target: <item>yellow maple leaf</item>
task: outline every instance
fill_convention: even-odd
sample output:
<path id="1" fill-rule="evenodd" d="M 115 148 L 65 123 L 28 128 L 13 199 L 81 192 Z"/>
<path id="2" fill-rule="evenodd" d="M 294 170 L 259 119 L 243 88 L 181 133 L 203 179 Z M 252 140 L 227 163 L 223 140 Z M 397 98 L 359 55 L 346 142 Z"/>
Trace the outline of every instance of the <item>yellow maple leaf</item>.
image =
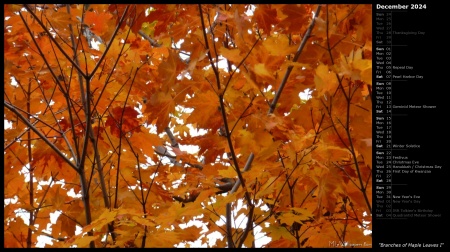
<path id="1" fill-rule="evenodd" d="M 239 64 L 242 60 L 243 56 L 240 55 L 241 51 L 238 49 L 229 49 L 224 47 L 220 47 L 222 48 L 219 48 L 219 53 L 224 57 L 234 64 Z"/>
<path id="2" fill-rule="evenodd" d="M 261 198 L 266 195 L 269 194 L 270 194 L 275 190 L 274 183 L 273 185 L 274 181 L 279 177 L 270 177 L 262 187 L 256 194 L 255 197 L 257 198 Z"/>
<path id="3" fill-rule="evenodd" d="M 51 199 L 52 201 L 53 207 L 55 207 L 57 209 L 61 209 L 65 202 L 65 196 L 61 194 L 60 195 L 59 189 L 60 191 L 60 185 L 57 185 L 56 191 L 55 192 Z"/>
<path id="4" fill-rule="evenodd" d="M 202 230 L 202 228 L 194 226 L 190 226 L 180 231 L 178 236 L 180 240 L 185 241 L 195 241 L 199 237 Z"/>
<path id="5" fill-rule="evenodd" d="M 157 225 L 151 220 L 147 218 L 144 218 L 136 216 L 132 216 L 131 219 L 135 221 L 137 223 L 143 225 L 153 227 Z"/>
<path id="6" fill-rule="evenodd" d="M 228 168 L 226 169 L 222 169 L 218 170 L 218 174 L 221 176 L 225 178 L 231 178 L 236 176 L 236 172 L 234 168 L 232 166 L 228 166 Z"/>
<path id="7" fill-rule="evenodd" d="M 270 225 L 269 227 L 265 228 L 263 228 L 263 231 L 269 234 L 273 241 L 275 241 L 284 238 L 288 238 L 292 237 L 291 233 L 285 227 L 278 225 Z"/>
<path id="8" fill-rule="evenodd" d="M 76 245 L 77 248 L 85 248 L 89 247 L 90 242 L 96 240 L 99 236 L 100 235 L 92 236 L 85 235 L 85 236 L 79 238 L 74 241 L 71 245 Z"/>
<path id="9" fill-rule="evenodd" d="M 296 47 L 294 46 L 290 46 L 289 44 L 289 40 L 287 36 L 279 36 L 277 37 L 270 37 L 265 40 L 264 39 L 263 45 L 266 50 L 272 55 L 277 56 L 285 56 L 295 52 L 296 51 Z"/>
<path id="10" fill-rule="evenodd" d="M 256 65 L 255 63 L 254 70 L 255 74 L 256 74 L 262 77 L 271 77 L 273 78 L 272 74 L 269 72 L 265 66 L 265 64 L 261 63 L 257 63 Z"/>
<path id="11" fill-rule="evenodd" d="M 355 51 L 351 51 L 348 57 L 341 55 L 340 70 L 342 74 L 349 76 L 354 80 L 361 80 L 370 85 L 372 85 L 372 60 L 362 58 L 363 53 L 361 48 Z"/>
<path id="12" fill-rule="evenodd" d="M 320 63 L 318 67 L 316 69 L 316 73 L 314 77 L 314 81 L 316 89 L 318 93 L 318 96 L 321 96 L 327 92 L 333 92 L 337 89 L 338 83 L 337 76 L 333 72 L 329 70 L 327 65 Z"/>
<path id="13" fill-rule="evenodd" d="M 93 229 L 95 230 L 99 230 L 104 226 L 113 221 L 117 215 L 117 211 L 116 209 L 112 210 L 108 209 L 105 209 L 101 215 L 95 220 L 90 224 L 84 227 L 83 230 L 86 232 Z"/>

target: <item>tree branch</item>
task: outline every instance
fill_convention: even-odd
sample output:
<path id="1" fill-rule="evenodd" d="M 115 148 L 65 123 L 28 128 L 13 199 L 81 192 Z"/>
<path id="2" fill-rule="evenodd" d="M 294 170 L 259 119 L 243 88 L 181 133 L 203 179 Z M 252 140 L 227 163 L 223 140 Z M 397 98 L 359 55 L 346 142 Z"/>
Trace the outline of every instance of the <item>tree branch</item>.
<path id="1" fill-rule="evenodd" d="M 321 5 L 318 5 L 311 22 L 304 36 L 294 57 L 293 62 L 297 61 L 303 49 L 306 44 L 306 42 L 309 38 L 312 30 L 315 24 L 316 17 L 319 15 L 321 9 Z M 290 74 L 293 68 L 292 64 L 291 66 L 288 67 L 283 79 L 280 85 L 270 106 L 269 113 L 269 115 L 273 113 L 276 107 L 277 103 L 286 84 Z"/>
<path id="2" fill-rule="evenodd" d="M 14 106 L 4 101 L 4 106 L 14 113 L 32 130 L 50 147 L 67 163 L 68 163 L 70 167 L 74 169 L 78 174 L 80 172 L 79 171 L 76 165 L 65 156 L 55 145 L 48 140 L 46 136 L 42 133 L 21 114 L 16 110 Z"/>
<path id="3" fill-rule="evenodd" d="M 24 4 L 24 6 L 27 10 L 34 18 L 47 34 L 50 40 L 56 45 L 59 50 L 74 67 L 81 73 L 83 73 L 83 71 L 71 58 L 64 50 L 61 46 L 55 39 L 51 33 L 49 32 L 47 28 L 39 18 L 32 10 L 29 6 L 28 4 Z M 87 72 L 85 76 L 84 74 L 85 78 L 87 76 Z M 25 20 L 24 23 L 26 23 Z"/>

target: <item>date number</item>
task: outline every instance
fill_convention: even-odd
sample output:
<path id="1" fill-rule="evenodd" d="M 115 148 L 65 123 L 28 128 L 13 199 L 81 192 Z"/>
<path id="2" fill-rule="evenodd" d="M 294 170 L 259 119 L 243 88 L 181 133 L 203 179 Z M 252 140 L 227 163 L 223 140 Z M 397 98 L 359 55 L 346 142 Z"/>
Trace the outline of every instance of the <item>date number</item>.
<path id="1" fill-rule="evenodd" d="M 426 4 L 412 4 L 410 5 L 411 9 L 426 9 Z"/>

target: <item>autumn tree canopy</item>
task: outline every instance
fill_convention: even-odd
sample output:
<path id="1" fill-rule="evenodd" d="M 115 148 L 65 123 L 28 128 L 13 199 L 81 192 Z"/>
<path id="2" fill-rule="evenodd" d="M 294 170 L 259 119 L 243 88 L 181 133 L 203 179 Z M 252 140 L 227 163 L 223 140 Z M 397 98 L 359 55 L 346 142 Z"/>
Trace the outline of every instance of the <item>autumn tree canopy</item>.
<path id="1" fill-rule="evenodd" d="M 196 241 L 211 247 L 253 247 L 257 236 L 264 236 L 266 247 L 340 247 L 371 246 L 372 214 L 372 30 L 372 5 L 262 4 L 169 4 L 165 5 L 51 4 L 15 5 L 4 5 L 4 196 L 4 247 L 36 247 L 39 237 L 52 238 L 51 247 L 172 247 Z M 213 243 L 208 239 L 214 232 L 221 237 Z M 49 216 L 59 214 L 54 224 Z"/>

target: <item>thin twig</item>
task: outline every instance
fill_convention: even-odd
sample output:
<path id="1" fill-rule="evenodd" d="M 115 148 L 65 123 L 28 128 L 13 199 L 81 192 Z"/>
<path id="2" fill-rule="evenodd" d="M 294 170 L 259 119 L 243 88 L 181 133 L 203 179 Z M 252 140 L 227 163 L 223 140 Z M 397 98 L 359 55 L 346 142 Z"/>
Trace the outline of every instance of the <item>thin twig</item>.
<path id="1" fill-rule="evenodd" d="M 45 135 L 32 124 L 21 114 L 16 110 L 14 106 L 4 101 L 4 106 L 14 113 L 32 130 L 50 147 L 72 168 L 78 173 L 79 173 L 79 171 L 76 165 L 61 152 L 54 144 L 49 141 Z"/>

